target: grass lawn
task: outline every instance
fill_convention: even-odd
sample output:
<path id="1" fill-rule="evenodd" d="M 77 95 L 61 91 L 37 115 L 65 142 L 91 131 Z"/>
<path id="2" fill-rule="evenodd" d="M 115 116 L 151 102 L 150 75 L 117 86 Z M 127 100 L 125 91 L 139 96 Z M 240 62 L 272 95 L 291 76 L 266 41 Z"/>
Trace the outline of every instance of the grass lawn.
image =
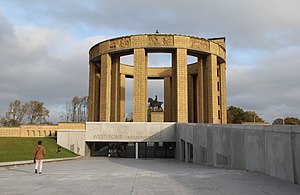
<path id="1" fill-rule="evenodd" d="M 28 138 L 12 137 L 0 137 L 0 162 L 22 161 L 25 160 L 33 160 L 34 156 L 33 151 L 37 144 L 38 140 L 42 140 L 42 145 L 45 147 L 46 151 L 45 159 L 62 158 L 68 157 L 72 157 L 76 156 L 74 153 L 64 148 L 61 148 L 61 152 L 57 153 L 57 148 L 58 146 L 55 138 L 47 137 L 32 137 Z"/>

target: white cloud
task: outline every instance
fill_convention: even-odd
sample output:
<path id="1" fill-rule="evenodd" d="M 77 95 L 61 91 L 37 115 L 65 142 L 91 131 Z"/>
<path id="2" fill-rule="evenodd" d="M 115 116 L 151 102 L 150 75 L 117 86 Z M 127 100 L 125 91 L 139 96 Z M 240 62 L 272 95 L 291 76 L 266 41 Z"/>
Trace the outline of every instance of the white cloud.
<path id="1" fill-rule="evenodd" d="M 300 47 L 293 47 L 279 48 L 272 52 L 268 52 L 260 58 L 254 66 L 235 66 L 227 68 L 228 75 L 227 79 L 228 83 L 228 105 L 234 105 L 242 107 L 246 109 L 255 110 L 263 114 L 263 118 L 264 118 L 271 122 L 277 117 L 290 116 L 294 116 L 298 117 L 300 116 L 299 112 L 300 108 L 299 102 L 300 88 L 299 84 L 300 60 L 297 56 L 300 56 Z"/>
<path id="2" fill-rule="evenodd" d="M 0 101 L 1 99 L 0 113 L 4 113 L 8 107 L 9 103 L 17 98 L 24 102 L 33 99 L 44 101 L 46 106 L 54 108 L 62 105 L 76 95 L 81 96 L 87 95 L 88 81 L 88 49 L 96 42 L 104 39 L 100 37 L 91 37 L 78 41 L 71 37 L 65 32 L 60 30 L 34 26 L 28 26 L 12 28 L 12 25 L 7 22 L 6 18 L 2 17 L 2 24 L 5 23 L 7 29 L 10 29 L 9 35 L 2 39 L 5 46 L 5 52 L 0 54 L 1 58 L 0 75 Z M 52 108 L 50 114 L 59 112 Z"/>

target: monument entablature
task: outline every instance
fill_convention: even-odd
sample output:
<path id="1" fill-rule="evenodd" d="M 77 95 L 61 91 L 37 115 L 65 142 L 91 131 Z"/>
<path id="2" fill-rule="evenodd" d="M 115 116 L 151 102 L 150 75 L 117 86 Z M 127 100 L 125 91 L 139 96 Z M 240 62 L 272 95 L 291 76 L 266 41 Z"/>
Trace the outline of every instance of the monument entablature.
<path id="1" fill-rule="evenodd" d="M 187 49 L 189 55 L 197 56 L 202 53 L 203 55 L 211 53 L 218 56 L 219 60 L 225 62 L 226 58 L 226 50 L 224 46 L 218 43 L 213 41 L 214 39 L 207 40 L 202 38 L 195 37 L 183 35 L 157 34 L 144 34 L 138 35 L 126 36 L 107 40 L 99 43 L 93 46 L 90 50 L 90 60 L 97 60 L 103 54 L 108 53 L 114 55 L 128 55 L 133 54 L 133 49 L 140 48 L 146 49 L 147 53 L 172 53 L 177 48 L 182 48 Z M 222 37 L 217 39 L 223 39 Z"/>
<path id="2" fill-rule="evenodd" d="M 148 79 L 164 79 L 164 122 L 171 122 L 214 123 L 226 123 L 226 80 L 225 76 L 226 64 L 226 55 L 225 38 L 221 38 L 205 39 L 191 36 L 166 34 L 142 34 L 115 38 L 101 42 L 93 46 L 90 50 L 89 54 L 90 70 L 89 93 L 89 121 L 116 122 L 120 122 L 124 121 L 125 111 L 125 77 L 133 78 L 133 122 L 147 122 Z M 148 67 L 148 53 L 171 53 L 171 67 Z M 130 65 L 121 63 L 120 58 L 126 55 L 133 55 L 133 65 Z M 196 57 L 197 61 L 194 63 L 188 64 L 187 56 L 189 55 Z"/>

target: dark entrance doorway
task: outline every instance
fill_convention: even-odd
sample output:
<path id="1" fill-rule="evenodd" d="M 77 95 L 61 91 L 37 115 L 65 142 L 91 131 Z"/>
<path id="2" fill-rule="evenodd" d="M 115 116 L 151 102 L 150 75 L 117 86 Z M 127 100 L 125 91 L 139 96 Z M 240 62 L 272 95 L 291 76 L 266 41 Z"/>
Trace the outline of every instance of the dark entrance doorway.
<path id="1" fill-rule="evenodd" d="M 90 153 L 91 156 L 101 156 L 112 157 L 131 158 L 135 158 L 136 152 L 136 143 L 132 142 L 87 142 L 87 144 L 91 152 Z M 175 151 L 176 143 L 174 142 L 139 142 L 138 145 L 138 158 L 175 158 Z"/>
<path id="2" fill-rule="evenodd" d="M 88 142 L 87 145 L 88 145 L 90 150 L 91 150 L 91 156 L 100 156 L 115 157 L 134 158 L 135 156 L 135 144 L 130 142 Z"/>

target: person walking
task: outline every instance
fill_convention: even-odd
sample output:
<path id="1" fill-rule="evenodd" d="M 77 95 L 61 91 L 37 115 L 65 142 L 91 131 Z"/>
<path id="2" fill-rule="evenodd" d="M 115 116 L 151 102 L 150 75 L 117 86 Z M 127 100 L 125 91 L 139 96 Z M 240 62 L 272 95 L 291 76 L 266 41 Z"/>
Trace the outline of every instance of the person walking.
<path id="1" fill-rule="evenodd" d="M 36 159 L 35 169 L 35 173 L 37 173 L 41 174 L 42 170 L 43 162 L 44 157 L 46 153 L 46 149 L 42 145 L 42 141 L 40 140 L 39 139 L 38 144 L 34 150 L 35 159 Z"/>

